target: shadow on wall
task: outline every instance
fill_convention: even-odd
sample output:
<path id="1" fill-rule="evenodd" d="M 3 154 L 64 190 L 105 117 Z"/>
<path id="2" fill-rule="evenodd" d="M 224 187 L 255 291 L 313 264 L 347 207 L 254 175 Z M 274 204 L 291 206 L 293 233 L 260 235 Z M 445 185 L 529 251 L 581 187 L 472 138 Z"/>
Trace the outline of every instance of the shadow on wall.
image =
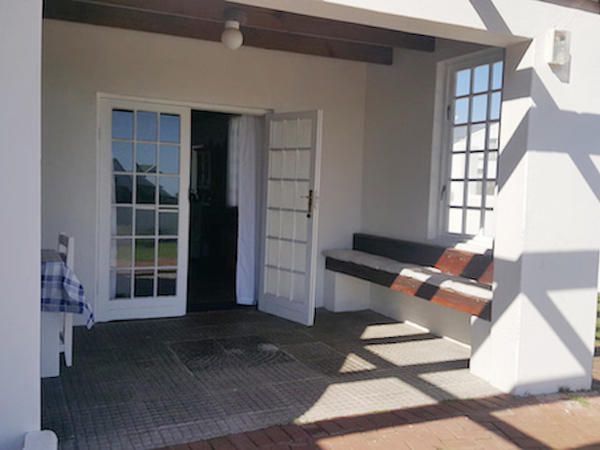
<path id="1" fill-rule="evenodd" d="M 530 96 L 529 90 L 534 85 L 535 93 L 535 105 L 531 106 L 520 122 L 510 140 L 503 145 L 504 151 L 501 170 L 498 179 L 498 185 L 499 191 L 503 188 L 511 175 L 516 169 L 526 154 L 526 148 L 512 141 L 519 140 L 527 134 L 530 118 L 536 109 L 542 109 L 547 117 L 552 117 L 553 122 L 565 124 L 559 127 L 548 126 L 544 129 L 543 138 L 541 133 L 536 136 L 536 153 L 567 154 L 579 171 L 591 190 L 598 199 L 600 206 L 600 173 L 593 160 L 593 156 L 600 157 L 600 142 L 597 131 L 600 127 L 600 116 L 596 115 L 561 110 L 552 98 L 544 84 L 535 71 L 531 69 L 519 70 L 512 68 L 516 73 L 512 76 L 519 79 L 517 84 L 523 87 L 524 91 L 515 93 L 510 96 L 505 94 L 503 102 L 518 100 Z M 587 139 L 590 144 L 585 150 L 573 151 L 572 142 L 574 135 L 581 139 Z M 528 45 L 523 44 L 522 54 L 526 52 Z"/>

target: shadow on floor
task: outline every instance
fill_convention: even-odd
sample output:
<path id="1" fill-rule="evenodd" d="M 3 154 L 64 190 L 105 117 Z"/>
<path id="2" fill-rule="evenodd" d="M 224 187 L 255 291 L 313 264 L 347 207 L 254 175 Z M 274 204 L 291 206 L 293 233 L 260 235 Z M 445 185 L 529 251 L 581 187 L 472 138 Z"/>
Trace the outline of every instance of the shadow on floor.
<path id="1" fill-rule="evenodd" d="M 314 328 L 308 328 L 252 310 L 234 310 L 189 315 L 182 318 L 98 324 L 91 330 L 76 328 L 74 364 L 72 368 L 62 367 L 60 378 L 43 380 L 43 427 L 57 432 L 62 449 L 105 449 L 152 448 L 204 439 L 291 422 L 307 423 L 334 417 L 367 414 L 379 411 L 413 407 L 446 400 L 493 396 L 497 391 L 467 371 L 470 349 L 369 311 L 337 314 L 319 310 Z"/>
<path id="2" fill-rule="evenodd" d="M 276 426 L 250 432 L 166 448 L 162 450 L 217 449 L 221 448 L 238 449 L 273 450 L 284 448 L 299 448 L 317 450 L 357 450 L 368 449 L 377 450 L 400 449 L 496 449 L 541 448 L 598 449 L 600 442 L 600 429 L 596 426 L 600 418 L 600 397 L 597 392 L 589 392 L 581 395 L 565 394 L 534 397 L 513 397 L 506 394 L 471 400 L 454 400 L 431 405 L 326 420 L 308 424 Z"/>

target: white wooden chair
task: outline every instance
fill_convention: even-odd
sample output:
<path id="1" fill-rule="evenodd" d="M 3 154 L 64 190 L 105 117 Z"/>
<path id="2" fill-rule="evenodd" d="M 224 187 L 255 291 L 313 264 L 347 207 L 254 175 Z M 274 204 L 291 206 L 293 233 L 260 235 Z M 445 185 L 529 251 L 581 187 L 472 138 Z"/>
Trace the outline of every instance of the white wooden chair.
<path id="1" fill-rule="evenodd" d="M 63 323 L 62 330 L 60 334 L 60 353 L 64 354 L 66 367 L 71 367 L 72 365 L 73 343 L 73 313 L 63 313 Z M 57 249 L 64 263 L 72 270 L 74 270 L 74 238 L 63 233 L 60 233 L 58 239 L 58 247 Z"/>

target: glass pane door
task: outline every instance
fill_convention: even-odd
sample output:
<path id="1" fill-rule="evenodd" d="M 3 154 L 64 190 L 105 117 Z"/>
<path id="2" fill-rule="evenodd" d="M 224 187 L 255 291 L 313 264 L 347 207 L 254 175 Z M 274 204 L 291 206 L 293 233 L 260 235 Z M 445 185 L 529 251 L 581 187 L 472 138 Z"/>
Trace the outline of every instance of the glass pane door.
<path id="1" fill-rule="evenodd" d="M 320 112 L 308 112 L 273 114 L 268 118 L 267 169 L 265 174 L 266 202 L 264 238 L 263 242 L 264 252 L 262 282 L 259 298 L 259 309 L 306 325 L 312 325 L 314 317 L 315 287 L 316 247 L 313 243 L 318 217 L 318 210 L 315 204 L 319 185 L 320 139 Z"/>
<path id="2" fill-rule="evenodd" d="M 142 298 L 163 297 L 175 297 L 177 293 L 178 251 L 180 205 L 181 116 L 177 114 L 131 109 L 111 108 L 111 148 L 112 152 L 111 209 L 110 301 Z"/>

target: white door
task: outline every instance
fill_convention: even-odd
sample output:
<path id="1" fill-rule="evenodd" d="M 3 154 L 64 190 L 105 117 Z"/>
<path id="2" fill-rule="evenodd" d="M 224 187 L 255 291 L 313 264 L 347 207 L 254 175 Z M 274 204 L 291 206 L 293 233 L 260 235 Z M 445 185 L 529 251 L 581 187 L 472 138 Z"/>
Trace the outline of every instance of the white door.
<path id="1" fill-rule="evenodd" d="M 274 114 L 267 117 L 267 160 L 265 174 L 265 217 L 263 229 L 262 262 L 259 298 L 259 309 L 305 325 L 312 325 L 314 321 L 316 273 L 318 205 L 320 154 L 321 112 L 311 112 Z"/>
<path id="2" fill-rule="evenodd" d="M 98 242 L 99 268 L 99 280 L 96 305 L 97 318 L 102 321 L 108 320 L 176 316 L 186 314 L 188 227 L 189 204 L 188 200 L 190 144 L 190 108 L 146 102 L 101 98 L 99 105 L 99 210 L 100 230 Z"/>

